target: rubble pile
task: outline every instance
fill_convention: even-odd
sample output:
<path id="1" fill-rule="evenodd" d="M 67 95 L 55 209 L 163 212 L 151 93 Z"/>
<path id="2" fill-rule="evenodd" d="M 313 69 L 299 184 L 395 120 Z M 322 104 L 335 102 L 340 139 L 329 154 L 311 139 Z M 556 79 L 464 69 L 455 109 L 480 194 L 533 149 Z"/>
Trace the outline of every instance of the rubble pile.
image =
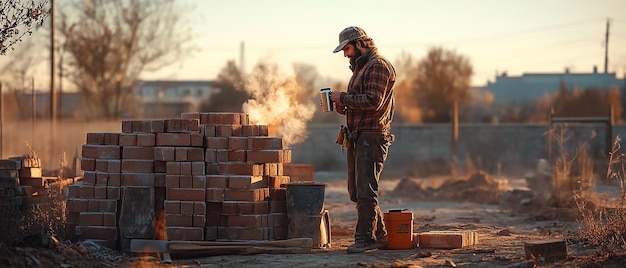
<path id="1" fill-rule="evenodd" d="M 122 120 L 122 133 L 87 133 L 87 141 L 82 148 L 81 169 L 85 172 L 83 181 L 69 186 L 67 204 L 67 234 L 74 240 L 92 240 L 114 249 L 128 250 L 130 239 L 205 240 L 273 240 L 286 238 L 287 227 L 286 202 L 286 190 L 280 186 L 291 180 L 284 172 L 282 164 L 291 163 L 291 150 L 285 148 L 282 138 L 268 136 L 268 125 L 254 125 L 249 123 L 247 113 L 183 113 L 180 118 L 157 120 Z"/>
<path id="2" fill-rule="evenodd" d="M 497 181 L 482 172 L 476 172 L 465 180 L 450 180 L 443 182 L 438 188 L 425 187 L 419 182 L 410 178 L 406 178 L 400 181 L 392 192 L 393 195 L 407 197 L 419 200 L 438 200 L 461 201 L 466 201 L 484 204 L 498 204 L 502 192 Z"/>

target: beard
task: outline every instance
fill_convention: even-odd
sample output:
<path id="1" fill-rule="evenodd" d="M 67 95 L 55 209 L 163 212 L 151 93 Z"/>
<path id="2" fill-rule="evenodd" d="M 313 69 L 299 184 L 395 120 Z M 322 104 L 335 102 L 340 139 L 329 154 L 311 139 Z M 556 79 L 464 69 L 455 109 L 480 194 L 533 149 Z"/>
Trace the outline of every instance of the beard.
<path id="1" fill-rule="evenodd" d="M 358 48 L 357 50 L 355 46 L 355 55 L 351 57 L 350 58 L 350 66 L 353 71 L 356 66 L 356 61 L 361 55 L 362 57 L 362 53 Z"/>

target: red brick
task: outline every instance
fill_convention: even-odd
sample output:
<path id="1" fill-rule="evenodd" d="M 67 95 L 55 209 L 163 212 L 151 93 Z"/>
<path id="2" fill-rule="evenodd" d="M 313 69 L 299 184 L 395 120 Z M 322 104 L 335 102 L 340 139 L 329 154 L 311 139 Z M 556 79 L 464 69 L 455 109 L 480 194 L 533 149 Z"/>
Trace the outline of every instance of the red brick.
<path id="1" fill-rule="evenodd" d="M 205 169 L 205 175 L 217 175 L 218 173 L 219 164 L 217 163 L 208 163 L 207 161 Z"/>
<path id="2" fill-rule="evenodd" d="M 83 240 L 92 239 L 97 239 L 106 240 L 116 238 L 118 234 L 117 227 L 105 226 L 76 226 L 76 232 L 79 237 Z"/>
<path id="3" fill-rule="evenodd" d="M 107 159 L 96 159 L 96 161 L 95 170 L 101 172 L 107 172 L 108 170 L 108 163 Z"/>
<path id="4" fill-rule="evenodd" d="M 242 135 L 240 136 L 246 137 L 259 136 L 259 130 L 258 125 L 250 125 L 244 124 L 246 125 L 242 125 Z"/>
<path id="5" fill-rule="evenodd" d="M 202 134 L 206 137 L 215 137 L 216 135 L 216 126 L 214 125 L 202 125 L 202 131 L 201 129 Z"/>
<path id="6" fill-rule="evenodd" d="M 215 162 L 228 162 L 229 151 L 226 149 L 217 149 L 216 156 L 217 154 L 217 161 Z"/>
<path id="7" fill-rule="evenodd" d="M 109 173 L 108 176 L 108 180 L 107 185 L 110 186 L 120 186 L 121 184 L 121 173 Z"/>
<path id="8" fill-rule="evenodd" d="M 286 201 L 286 188 L 270 188 L 269 191 L 269 200 L 272 201 Z"/>
<path id="9" fill-rule="evenodd" d="M 165 132 L 165 129 L 164 124 L 165 126 L 164 120 L 151 120 L 150 123 L 150 127 L 151 133 L 161 133 Z"/>
<path id="10" fill-rule="evenodd" d="M 110 173 L 120 173 L 121 171 L 121 160 L 115 159 L 111 159 L 109 160 L 108 161 L 108 168 L 107 172 Z"/>
<path id="11" fill-rule="evenodd" d="M 222 188 L 206 188 L 205 191 L 206 192 L 205 197 L 206 195 L 205 200 L 208 201 L 215 202 L 219 202 L 224 201 L 224 189 Z"/>
<path id="12" fill-rule="evenodd" d="M 151 147 L 155 146 L 156 142 L 156 135 L 152 133 L 146 133 L 144 134 L 137 134 L 137 146 L 150 147 Z"/>
<path id="13" fill-rule="evenodd" d="M 181 201 L 171 200 L 165 200 L 164 203 L 164 212 L 167 214 L 181 214 Z"/>
<path id="14" fill-rule="evenodd" d="M 204 137 L 203 133 L 191 133 L 190 136 L 191 142 L 191 146 L 194 147 L 198 147 L 203 148 L 204 146 Z"/>
<path id="15" fill-rule="evenodd" d="M 166 175 L 165 183 L 165 187 L 168 188 L 181 188 L 180 185 L 180 175 Z"/>
<path id="16" fill-rule="evenodd" d="M 269 192 L 268 188 L 263 188 L 259 189 L 225 189 L 224 200 L 227 201 L 266 201 L 269 196 Z"/>
<path id="17" fill-rule="evenodd" d="M 193 223 L 192 220 L 192 215 L 172 214 L 166 214 L 165 217 L 165 225 L 169 227 L 175 227 L 173 226 L 180 227 L 191 227 Z M 168 236 L 168 240 L 172 238 Z"/>
<path id="18" fill-rule="evenodd" d="M 287 202 L 285 201 L 270 201 L 269 204 L 269 212 L 272 213 L 287 213 Z"/>
<path id="19" fill-rule="evenodd" d="M 86 143 L 89 144 L 100 145 L 104 145 L 104 133 L 87 133 L 86 136 Z"/>
<path id="20" fill-rule="evenodd" d="M 267 227 L 267 214 L 262 214 L 260 215 L 222 215 L 220 218 L 220 226 L 239 227 Z"/>
<path id="21" fill-rule="evenodd" d="M 232 125 L 232 129 L 231 131 L 233 136 L 242 136 L 242 126 L 240 125 Z"/>
<path id="22" fill-rule="evenodd" d="M 97 199 L 106 199 L 107 197 L 107 188 L 106 184 L 103 186 L 94 186 L 94 198 Z"/>
<path id="23" fill-rule="evenodd" d="M 228 176 L 226 175 L 206 175 L 206 187 L 209 188 L 227 188 L 228 186 Z"/>
<path id="24" fill-rule="evenodd" d="M 206 224 L 206 216 L 204 215 L 193 215 L 193 227 L 200 227 L 204 228 Z"/>
<path id="25" fill-rule="evenodd" d="M 119 198 L 117 199 L 111 199 L 97 200 L 98 202 L 98 211 L 102 212 L 113 213 L 117 213 L 117 201 Z"/>
<path id="26" fill-rule="evenodd" d="M 264 166 L 261 164 L 248 163 L 228 162 L 223 163 L 218 163 L 218 174 L 241 175 L 251 175 L 256 176 L 263 175 Z"/>
<path id="27" fill-rule="evenodd" d="M 268 240 L 269 231 L 267 227 L 221 227 L 221 225 L 218 229 L 218 239 L 235 240 Z"/>
<path id="28" fill-rule="evenodd" d="M 285 149 L 282 137 L 271 137 L 258 136 L 254 137 L 249 137 L 248 149 L 251 150 L 281 150 Z"/>
<path id="29" fill-rule="evenodd" d="M 167 200 L 193 201 L 205 201 L 205 189 L 183 188 L 167 188 L 166 192 Z"/>
<path id="30" fill-rule="evenodd" d="M 205 145 L 206 149 L 228 149 L 228 138 L 226 137 L 205 137 Z"/>
<path id="31" fill-rule="evenodd" d="M 120 133 L 104 133 L 104 145 L 119 145 L 119 141 Z"/>
<path id="32" fill-rule="evenodd" d="M 180 162 L 167 162 L 166 165 L 166 174 L 171 175 L 180 175 L 181 173 L 181 166 Z"/>
<path id="33" fill-rule="evenodd" d="M 88 210 L 88 205 L 89 201 L 88 199 L 80 198 L 68 198 L 66 202 L 66 208 L 68 212 L 73 212 L 77 213 L 82 212 L 87 212 Z"/>
<path id="34" fill-rule="evenodd" d="M 80 185 L 76 184 L 71 184 L 67 186 L 67 197 L 70 198 L 78 198 L 79 194 L 79 191 Z"/>
<path id="35" fill-rule="evenodd" d="M 185 215 L 193 215 L 194 213 L 194 202 L 190 201 L 181 201 L 181 210 L 180 214 Z"/>
<path id="36" fill-rule="evenodd" d="M 290 151 L 288 150 L 247 150 L 247 161 L 254 163 L 284 163 L 285 161 L 290 159 L 285 151 Z"/>
<path id="37" fill-rule="evenodd" d="M 86 185 L 95 185 L 96 183 L 96 172 L 94 171 L 84 171 L 83 180 L 83 184 Z"/>
<path id="38" fill-rule="evenodd" d="M 206 124 L 222 124 L 237 125 L 241 124 L 241 113 L 218 112 L 217 112 L 208 113 L 207 121 Z"/>
<path id="39" fill-rule="evenodd" d="M 119 145 L 122 146 L 136 146 L 137 144 L 137 134 L 127 133 L 122 133 L 120 136 L 119 141 Z"/>
<path id="40" fill-rule="evenodd" d="M 228 149 L 231 150 L 247 150 L 248 148 L 248 137 L 229 137 L 228 140 Z"/>
<path id="41" fill-rule="evenodd" d="M 131 133 L 132 131 L 132 121 L 128 120 L 122 120 L 121 122 L 122 126 L 121 128 L 123 133 Z"/>
<path id="42" fill-rule="evenodd" d="M 187 155 L 186 157 L 188 161 L 204 161 L 204 149 L 202 148 L 187 148 Z"/>
<path id="43" fill-rule="evenodd" d="M 165 161 L 174 161 L 175 159 L 175 147 L 155 147 L 154 150 L 154 160 Z"/>
<path id="44" fill-rule="evenodd" d="M 121 151 L 119 146 L 111 145 L 97 145 L 84 144 L 82 147 L 82 158 L 109 159 L 119 159 L 121 155 L 120 151 Z"/>
<path id="45" fill-rule="evenodd" d="M 290 183 L 290 177 L 288 176 L 268 176 L 268 187 L 271 188 L 278 188 L 285 187 L 282 185 L 289 183 Z"/>
<path id="46" fill-rule="evenodd" d="M 146 160 L 128 159 L 124 159 L 123 161 L 122 159 L 121 169 L 122 173 L 154 173 L 154 160 Z"/>
<path id="47" fill-rule="evenodd" d="M 118 200 L 120 199 L 120 187 L 118 186 L 107 186 L 107 199 Z"/>
<path id="48" fill-rule="evenodd" d="M 180 169 L 181 175 L 192 175 L 191 166 L 191 162 L 180 162 Z"/>
<path id="49" fill-rule="evenodd" d="M 180 175 L 179 178 L 179 188 L 192 188 L 193 186 L 193 177 L 190 175 Z M 203 186 L 202 188 L 204 188 Z"/>
<path id="50" fill-rule="evenodd" d="M 94 195 L 94 188 L 93 186 L 85 185 L 81 185 L 80 189 L 79 190 L 79 198 L 86 199 L 92 199 Z"/>
<path id="51" fill-rule="evenodd" d="M 193 205 L 193 214 L 196 215 L 205 215 L 206 213 L 206 204 L 203 200 L 202 202 L 194 202 Z"/>
<path id="52" fill-rule="evenodd" d="M 154 172 L 158 174 L 161 173 L 165 174 L 167 171 L 167 161 L 154 160 Z"/>
<path id="53" fill-rule="evenodd" d="M 101 214 L 103 214 L 103 221 L 102 225 L 105 226 L 110 226 L 115 227 L 117 224 L 116 217 L 116 213 L 110 213 L 106 212 Z"/>
<path id="54" fill-rule="evenodd" d="M 212 201 L 208 201 L 204 203 L 206 203 L 207 211 L 206 213 L 207 215 L 212 214 L 221 214 L 222 212 L 222 202 Z"/>
<path id="55" fill-rule="evenodd" d="M 102 226 L 103 222 L 103 217 L 101 212 L 80 212 L 79 217 L 79 224 L 82 226 Z"/>
<path id="56" fill-rule="evenodd" d="M 234 151 L 228 151 L 227 161 L 240 162 L 247 162 L 247 151 L 245 150 L 236 150 Z"/>
<path id="57" fill-rule="evenodd" d="M 203 161 L 211 163 L 218 162 L 217 159 L 217 149 L 206 149 L 204 152 L 204 156 L 205 160 Z"/>
<path id="58" fill-rule="evenodd" d="M 96 159 L 92 158 L 81 158 L 81 161 L 80 166 L 82 170 L 87 171 L 94 171 L 95 169 L 95 167 Z"/>
<path id="59" fill-rule="evenodd" d="M 216 125 L 216 137 L 229 137 L 233 135 L 232 130 L 232 125 Z"/>
<path id="60" fill-rule="evenodd" d="M 191 145 L 191 141 L 190 134 L 188 133 L 156 133 L 156 146 L 189 146 Z"/>
<path id="61" fill-rule="evenodd" d="M 176 147 L 175 150 L 175 161 L 187 161 L 187 148 L 183 147 Z"/>
<path id="62" fill-rule="evenodd" d="M 155 174 L 153 173 L 122 173 L 121 182 L 122 186 L 143 186 L 154 187 L 155 181 Z"/>
<path id="63" fill-rule="evenodd" d="M 197 161 L 199 162 L 191 162 L 191 174 L 194 176 L 200 176 L 205 175 L 205 162 L 201 162 Z"/>
<path id="64" fill-rule="evenodd" d="M 165 122 L 165 132 L 173 133 L 184 132 L 198 132 L 199 130 L 199 119 L 172 118 L 174 119 L 166 119 Z"/>
<path id="65" fill-rule="evenodd" d="M 269 126 L 267 125 L 258 125 L 258 136 L 268 136 L 269 134 Z"/>
<path id="66" fill-rule="evenodd" d="M 261 214 L 268 213 L 269 209 L 269 203 L 266 201 L 258 201 L 254 202 L 246 201 L 223 201 L 222 204 L 222 214 L 231 215 L 238 215 L 242 214 L 246 215 L 253 214 Z"/>
<path id="67" fill-rule="evenodd" d="M 169 240 L 181 240 L 198 241 L 202 241 L 204 237 L 204 227 L 166 227 L 166 233 Z"/>
<path id="68" fill-rule="evenodd" d="M 135 159 L 150 160 L 154 160 L 154 154 L 155 156 L 154 147 L 149 147 L 131 146 L 127 146 L 122 148 L 122 158 L 125 159 Z"/>
<path id="69" fill-rule="evenodd" d="M 192 188 L 206 188 L 206 177 L 203 175 L 196 175 L 192 176 Z M 202 162 L 202 168 L 204 168 L 204 164 Z M 192 168 L 193 170 L 193 165 Z"/>
<path id="70" fill-rule="evenodd" d="M 230 175 L 228 178 L 228 184 L 229 188 L 234 189 L 249 189 L 269 187 L 268 186 L 267 180 L 261 176 L 257 176 L 241 175 L 240 176 L 234 175 Z"/>

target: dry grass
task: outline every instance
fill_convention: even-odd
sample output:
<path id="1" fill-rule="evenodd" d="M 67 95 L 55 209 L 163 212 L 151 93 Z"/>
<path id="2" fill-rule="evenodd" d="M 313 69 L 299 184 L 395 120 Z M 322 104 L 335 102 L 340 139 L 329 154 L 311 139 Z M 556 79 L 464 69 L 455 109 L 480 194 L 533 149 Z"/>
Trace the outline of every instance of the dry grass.
<path id="1" fill-rule="evenodd" d="M 617 193 L 613 193 L 615 197 L 603 200 L 601 196 L 592 196 L 586 195 L 581 191 L 575 194 L 576 203 L 582 216 L 580 236 L 595 245 L 599 245 L 605 247 L 626 249 L 626 210 L 625 206 L 626 190 L 625 186 L 626 176 L 625 168 L 626 160 L 626 155 L 621 151 L 620 142 L 620 136 L 616 138 L 609 156 L 607 178 L 611 181 L 617 182 L 619 189 Z"/>

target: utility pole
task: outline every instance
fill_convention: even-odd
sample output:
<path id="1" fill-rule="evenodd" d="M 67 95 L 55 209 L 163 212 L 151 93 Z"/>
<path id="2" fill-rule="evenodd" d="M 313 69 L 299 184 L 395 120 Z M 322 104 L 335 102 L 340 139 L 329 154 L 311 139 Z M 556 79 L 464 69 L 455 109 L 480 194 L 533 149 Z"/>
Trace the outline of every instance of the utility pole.
<path id="1" fill-rule="evenodd" d="M 604 70 L 605 75 L 608 71 L 607 69 L 608 63 L 608 51 L 609 37 L 610 19 L 611 18 L 607 18 L 606 28 L 605 39 L 605 55 Z"/>

